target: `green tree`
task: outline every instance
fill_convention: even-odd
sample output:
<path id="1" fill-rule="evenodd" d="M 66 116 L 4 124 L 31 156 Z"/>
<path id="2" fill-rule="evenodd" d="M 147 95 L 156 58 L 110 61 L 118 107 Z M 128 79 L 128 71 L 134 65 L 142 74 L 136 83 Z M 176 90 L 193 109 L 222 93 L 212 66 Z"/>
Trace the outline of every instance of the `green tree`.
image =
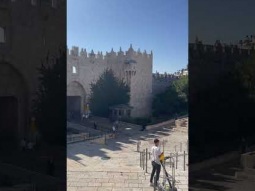
<path id="1" fill-rule="evenodd" d="M 109 117 L 109 107 L 120 104 L 128 104 L 130 99 L 130 95 L 129 94 L 130 90 L 123 80 L 119 80 L 119 79 L 115 77 L 113 71 L 109 69 L 105 70 L 96 83 L 92 83 L 91 86 L 91 90 L 90 107 L 93 114 L 99 116 L 105 117 Z"/>
<path id="2" fill-rule="evenodd" d="M 157 95 L 156 96 L 153 101 L 153 116 L 157 117 L 161 115 L 168 115 L 172 116 L 176 113 L 180 113 L 187 112 L 188 100 L 188 76 L 183 76 L 179 78 L 179 79 L 172 82 L 165 92 L 162 93 Z"/>
<path id="3" fill-rule="evenodd" d="M 62 145 L 66 144 L 65 140 L 66 136 L 65 129 L 66 131 L 66 52 L 61 50 L 60 49 L 58 56 L 54 58 L 49 58 L 49 54 L 39 69 L 40 76 L 39 79 L 39 86 L 34 103 L 34 114 L 36 118 L 38 128 L 42 136 L 43 140 L 48 141 L 46 142 Z"/>

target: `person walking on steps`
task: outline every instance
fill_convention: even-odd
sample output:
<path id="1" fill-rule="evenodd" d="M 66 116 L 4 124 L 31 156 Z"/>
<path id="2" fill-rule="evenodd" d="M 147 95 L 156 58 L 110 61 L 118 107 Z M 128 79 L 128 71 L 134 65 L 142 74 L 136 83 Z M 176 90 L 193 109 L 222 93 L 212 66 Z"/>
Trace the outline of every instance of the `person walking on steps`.
<path id="1" fill-rule="evenodd" d="M 153 178 L 155 174 L 156 171 L 156 182 L 155 184 L 157 184 L 157 182 L 158 182 L 161 169 L 160 156 L 163 152 L 162 153 L 159 146 L 159 142 L 161 142 L 157 139 L 154 139 L 154 144 L 156 145 L 152 146 L 151 150 L 152 164 L 152 170 L 150 180 L 150 186 L 153 186 L 154 185 L 153 182 Z"/>

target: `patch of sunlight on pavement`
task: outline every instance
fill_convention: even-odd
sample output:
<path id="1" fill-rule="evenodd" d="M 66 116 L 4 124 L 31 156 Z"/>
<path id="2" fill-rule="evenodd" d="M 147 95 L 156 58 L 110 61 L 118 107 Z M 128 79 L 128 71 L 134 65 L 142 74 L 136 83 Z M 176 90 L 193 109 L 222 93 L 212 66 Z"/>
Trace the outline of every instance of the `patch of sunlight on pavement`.
<path id="1" fill-rule="evenodd" d="M 125 128 L 125 130 L 132 130 L 132 128 Z"/>

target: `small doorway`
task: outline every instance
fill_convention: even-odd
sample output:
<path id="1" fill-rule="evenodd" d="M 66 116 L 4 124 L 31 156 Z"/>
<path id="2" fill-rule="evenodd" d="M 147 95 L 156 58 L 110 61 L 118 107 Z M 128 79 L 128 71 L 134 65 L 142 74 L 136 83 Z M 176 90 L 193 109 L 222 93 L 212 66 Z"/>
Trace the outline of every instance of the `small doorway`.
<path id="1" fill-rule="evenodd" d="M 81 118 L 81 110 L 82 98 L 79 96 L 67 96 L 67 116 L 68 120 L 80 120 Z"/>
<path id="2" fill-rule="evenodd" d="M 13 144 L 17 144 L 18 132 L 18 101 L 16 97 L 11 96 L 7 96 L 5 97 L 0 97 L 0 141 L 1 145 L 4 143 Z"/>

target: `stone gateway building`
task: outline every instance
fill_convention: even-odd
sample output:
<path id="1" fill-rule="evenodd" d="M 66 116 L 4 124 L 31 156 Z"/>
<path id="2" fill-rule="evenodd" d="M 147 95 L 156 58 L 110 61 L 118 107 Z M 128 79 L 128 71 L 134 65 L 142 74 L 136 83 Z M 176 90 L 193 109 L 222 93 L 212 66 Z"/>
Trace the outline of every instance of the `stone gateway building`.
<path id="1" fill-rule="evenodd" d="M 54 55 L 58 53 L 60 47 L 66 47 L 66 36 L 64 32 L 66 27 L 65 19 L 66 5 L 66 1 L 64 0 L 39 1 L 23 0 L 24 1 L 16 0 L 1 0 L 0 3 L 0 135 L 4 136 L 8 139 L 14 137 L 17 141 L 22 138 L 27 136 L 30 130 L 30 120 L 32 116 L 32 101 L 38 88 L 38 80 L 39 74 L 38 69 L 46 58 L 47 54 Z"/>
<path id="2" fill-rule="evenodd" d="M 111 69 L 117 78 L 122 79 L 130 86 L 130 101 L 129 105 L 131 109 L 130 116 L 133 117 L 147 117 L 151 115 L 152 93 L 152 72 L 153 56 L 152 52 L 148 55 L 145 50 L 142 54 L 139 50 L 135 52 L 130 44 L 130 48 L 124 53 L 121 49 L 117 52 L 112 51 L 103 55 L 101 51 L 95 54 L 92 49 L 91 53 L 87 53 L 85 48 L 80 50 L 80 52 L 78 47 L 74 47 L 69 51 L 68 49 L 67 64 L 67 107 L 69 112 L 74 112 L 80 115 L 84 112 L 86 104 L 89 104 L 90 88 L 90 84 L 97 81 L 102 73 L 107 69 Z"/>

